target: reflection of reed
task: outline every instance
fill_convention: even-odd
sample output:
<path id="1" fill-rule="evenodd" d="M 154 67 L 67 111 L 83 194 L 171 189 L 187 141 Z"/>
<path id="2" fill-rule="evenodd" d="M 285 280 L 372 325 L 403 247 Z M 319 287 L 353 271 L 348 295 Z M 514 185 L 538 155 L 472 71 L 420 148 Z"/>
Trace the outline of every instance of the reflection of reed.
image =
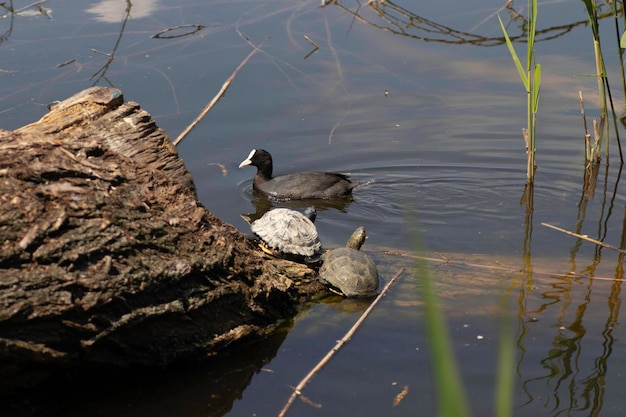
<path id="1" fill-rule="evenodd" d="M 542 375 L 525 379 L 521 387 L 528 397 L 524 406 L 529 405 L 537 397 L 536 393 L 541 393 L 544 408 L 550 410 L 550 415 L 570 415 L 575 411 L 585 411 L 585 415 L 598 415 L 602 411 L 604 391 L 604 383 L 613 346 L 615 341 L 612 335 L 613 326 L 616 322 L 619 314 L 619 290 L 621 283 L 617 282 L 613 284 L 609 300 L 610 312 L 602 331 L 602 348 L 599 354 L 592 358 L 586 355 L 584 339 L 589 331 L 583 324 L 585 312 L 591 306 L 593 279 L 589 280 L 582 291 L 579 287 L 575 293 L 572 289 L 582 283 L 572 276 L 566 275 L 559 278 L 559 283 L 552 286 L 552 290 L 542 294 L 551 301 L 540 306 L 538 311 L 546 310 L 550 305 L 559 306 L 559 315 L 556 321 L 557 330 L 552 340 L 552 346 L 540 363 L 545 371 Z M 574 317 L 570 323 L 567 318 L 567 310 L 571 305 L 574 309 Z M 582 301 L 576 304 L 572 296 L 577 293 L 581 295 Z M 595 345 L 588 345 L 590 350 L 596 351 Z"/>
<path id="2" fill-rule="evenodd" d="M 586 165 L 583 181 L 583 186 L 581 192 L 581 196 L 577 206 L 577 217 L 575 225 L 574 232 L 578 234 L 582 234 L 583 225 L 586 217 L 587 207 L 590 200 L 594 198 L 599 170 L 599 163 L 590 163 Z M 578 238 L 570 250 L 570 260 L 572 264 L 571 269 L 576 271 L 576 256 L 584 241 L 584 240 Z"/>
<path id="3" fill-rule="evenodd" d="M 519 352 L 519 356 L 517 368 L 519 374 L 525 359 L 526 353 L 525 340 L 530 331 L 527 322 L 529 295 L 533 290 L 534 285 L 533 268 L 531 253 L 532 232 L 534 185 L 532 182 L 527 182 L 519 205 L 525 207 L 524 228 L 522 251 L 522 267 L 519 274 L 519 278 L 515 285 L 519 290 L 517 297 L 517 313 L 518 329 L 516 339 L 516 345 Z"/>
<path id="4" fill-rule="evenodd" d="M 609 230 L 608 223 L 612 215 L 619 187 L 620 179 L 622 171 L 622 165 L 619 166 L 619 170 L 613 188 L 610 199 L 608 197 L 609 169 L 609 165 L 606 163 L 603 181 L 604 186 L 602 194 L 601 213 L 598 223 L 596 241 L 604 243 Z M 578 206 L 578 214 L 576 224 L 576 233 L 581 233 L 583 224 L 585 219 L 586 208 L 589 201 L 594 198 L 599 172 L 599 162 L 594 163 L 588 163 L 585 168 L 581 197 Z M 594 264 L 599 264 L 601 257 L 601 251 L 603 246 L 612 248 L 610 244 L 597 244 Z M 570 256 L 573 262 L 580 246 L 581 241 L 577 243 L 570 252 Z M 619 247 L 617 250 L 623 249 Z"/>
<path id="5" fill-rule="evenodd" d="M 525 207 L 524 232 L 522 255 L 523 262 L 522 277 L 526 282 L 526 278 L 532 281 L 532 265 L 531 250 L 533 218 L 534 186 L 533 182 L 527 182 L 520 202 L 521 206 Z"/>
<path id="6" fill-rule="evenodd" d="M 615 201 L 618 194 L 619 185 L 621 177 L 623 170 L 623 164 L 620 163 L 617 175 L 615 177 L 615 183 L 613 188 L 606 219 L 603 223 L 602 230 L 603 228 L 603 232 L 601 235 L 601 240 L 604 242 L 607 236 L 606 235 L 609 230 L 609 228 L 607 224 L 615 206 Z M 608 183 L 608 169 L 609 167 L 607 163 L 605 178 L 605 189 Z M 624 235 L 624 230 L 622 230 L 621 240 L 622 240 L 621 246 L 623 245 Z M 620 246 L 621 250 L 625 247 Z"/>
<path id="7" fill-rule="evenodd" d="M 494 37 L 458 30 L 422 17 L 409 10 L 390 1 L 380 1 L 368 0 L 366 9 L 359 4 L 354 11 L 347 7 L 339 0 L 333 0 L 322 4 L 325 5 L 332 4 L 353 16 L 357 20 L 374 27 L 399 35 L 425 41 L 453 44 L 471 44 L 479 46 L 490 46 L 505 44 L 505 37 Z M 560 37 L 571 31 L 578 26 L 588 25 L 589 20 L 585 19 L 567 24 L 541 29 L 536 31 L 536 42 Z M 519 35 L 510 34 L 511 40 L 521 42 L 525 40 L 526 36 L 525 18 L 513 9 L 511 1 L 504 6 L 509 13 L 510 21 L 517 24 L 519 28 Z M 604 12 L 599 18 L 613 17 L 612 12 Z M 617 13 L 621 13 L 622 4 L 616 1 Z"/>
<path id="8" fill-rule="evenodd" d="M 621 170 L 621 166 L 611 193 L 608 188 L 608 164 L 602 192 L 601 212 L 596 229 L 596 250 L 591 263 L 581 270 L 582 274 L 590 277 L 588 281 L 580 279 L 572 273 L 553 277 L 554 281 L 550 288 L 541 292 L 542 304 L 533 309 L 520 302 L 519 318 L 522 330 L 517 337 L 520 354 L 519 371 L 528 359 L 526 345 L 530 332 L 527 319 L 532 315 L 546 314 L 552 310 L 558 314 L 554 324 L 555 332 L 551 344 L 539 362 L 544 371 L 541 375 L 526 378 L 522 375 L 522 388 L 528 399 L 522 406 L 530 406 L 541 392 L 544 409 L 550 410 L 549 415 L 569 415 L 577 410 L 589 415 L 599 415 L 603 408 L 605 391 L 604 386 L 614 342 L 613 327 L 618 321 L 621 302 L 620 298 L 623 273 L 624 248 L 626 244 L 626 214 L 623 223 L 623 228 L 619 248 L 608 247 L 617 250 L 619 256 L 614 280 L 607 299 L 608 313 L 601 328 L 602 346 L 584 340 L 595 335 L 584 324 L 585 314 L 592 306 L 595 273 L 602 257 L 603 242 L 607 237 L 609 220 L 613 213 Z M 592 239 L 581 235 L 586 218 L 588 204 L 595 196 L 600 164 L 592 163 L 585 170 L 575 229 L 578 236 L 570 251 L 571 271 L 577 271 L 576 258 L 583 243 Z M 523 285 L 519 294 L 527 294 Z M 596 323 L 596 319 L 589 322 Z"/>

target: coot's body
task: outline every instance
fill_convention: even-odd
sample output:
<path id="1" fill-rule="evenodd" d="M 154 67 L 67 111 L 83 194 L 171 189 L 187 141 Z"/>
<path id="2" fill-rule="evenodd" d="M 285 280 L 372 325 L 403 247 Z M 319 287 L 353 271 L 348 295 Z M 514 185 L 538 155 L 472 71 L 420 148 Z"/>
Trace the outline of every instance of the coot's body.
<path id="1" fill-rule="evenodd" d="M 253 189 L 269 198 L 276 200 L 321 199 L 327 199 L 348 196 L 356 184 L 350 181 L 347 175 L 337 173 L 312 171 L 296 173 L 272 177 L 273 169 L 272 157 L 268 152 L 262 149 L 253 149 L 247 159 L 241 162 L 240 168 L 250 165 L 257 167 L 257 173 L 253 181 Z"/>

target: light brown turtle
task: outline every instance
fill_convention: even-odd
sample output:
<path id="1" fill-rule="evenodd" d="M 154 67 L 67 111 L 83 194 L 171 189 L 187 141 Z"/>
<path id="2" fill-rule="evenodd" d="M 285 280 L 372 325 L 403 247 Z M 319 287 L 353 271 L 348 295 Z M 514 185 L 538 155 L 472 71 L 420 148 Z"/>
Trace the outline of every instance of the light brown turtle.
<path id="1" fill-rule="evenodd" d="M 318 235 L 316 227 L 313 222 L 316 216 L 316 211 L 314 207 L 308 207 L 303 214 L 295 210 L 284 208 L 278 208 L 269 211 L 251 224 L 251 230 L 261 241 L 261 246 L 263 250 L 274 256 L 297 260 L 303 260 L 307 262 L 313 262 L 318 258 L 322 248 Z"/>

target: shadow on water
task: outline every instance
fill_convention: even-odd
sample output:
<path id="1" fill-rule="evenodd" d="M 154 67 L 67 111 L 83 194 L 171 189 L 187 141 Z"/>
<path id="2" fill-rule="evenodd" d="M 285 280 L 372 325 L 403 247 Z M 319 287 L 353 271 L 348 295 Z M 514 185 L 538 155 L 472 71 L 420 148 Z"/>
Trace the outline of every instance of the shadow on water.
<path id="1" fill-rule="evenodd" d="M 0 412 L 4 416 L 28 416 L 35 415 L 58 416 L 144 416 L 219 417 L 227 414 L 257 373 L 264 371 L 264 367 L 275 357 L 288 332 L 288 328 L 284 328 L 266 340 L 244 344 L 234 348 L 227 354 L 215 359 L 209 359 L 205 363 L 183 364 L 166 369 L 140 368 L 122 369 L 118 368 L 82 370 L 56 378 L 53 382 L 44 384 L 23 394 L 18 394 L 8 399 L 4 396 Z"/>
<path id="2" fill-rule="evenodd" d="M 314 206 L 318 212 L 333 209 L 335 209 L 342 213 L 346 213 L 348 208 L 352 201 L 352 197 L 339 198 L 324 200 L 308 200 L 310 199 L 282 201 L 278 202 L 270 200 L 252 189 L 252 180 L 246 180 L 238 185 L 239 195 L 245 200 L 249 200 L 255 209 L 255 213 L 245 213 L 241 215 L 247 222 L 253 222 L 262 216 L 268 211 L 274 208 L 284 207 L 301 210 L 311 206 Z"/>

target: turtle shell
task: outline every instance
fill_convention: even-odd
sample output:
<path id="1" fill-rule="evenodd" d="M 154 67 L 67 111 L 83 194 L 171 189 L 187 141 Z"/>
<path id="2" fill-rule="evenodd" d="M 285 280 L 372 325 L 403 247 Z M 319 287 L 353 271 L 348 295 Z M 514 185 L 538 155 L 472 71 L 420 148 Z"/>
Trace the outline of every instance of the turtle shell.
<path id="1" fill-rule="evenodd" d="M 251 229 L 254 234 L 258 236 L 273 255 L 277 256 L 294 255 L 306 257 L 310 257 L 321 251 L 321 245 L 315 225 L 308 217 L 297 211 L 285 208 L 278 208 L 267 212 L 260 218 L 251 224 Z"/>
<path id="2" fill-rule="evenodd" d="M 379 280 L 377 268 L 371 258 L 367 255 L 355 249 L 346 247 L 330 250 L 322 256 L 323 263 L 319 271 L 320 279 L 324 282 L 337 289 L 347 297 L 366 297 L 375 295 L 379 285 Z"/>

